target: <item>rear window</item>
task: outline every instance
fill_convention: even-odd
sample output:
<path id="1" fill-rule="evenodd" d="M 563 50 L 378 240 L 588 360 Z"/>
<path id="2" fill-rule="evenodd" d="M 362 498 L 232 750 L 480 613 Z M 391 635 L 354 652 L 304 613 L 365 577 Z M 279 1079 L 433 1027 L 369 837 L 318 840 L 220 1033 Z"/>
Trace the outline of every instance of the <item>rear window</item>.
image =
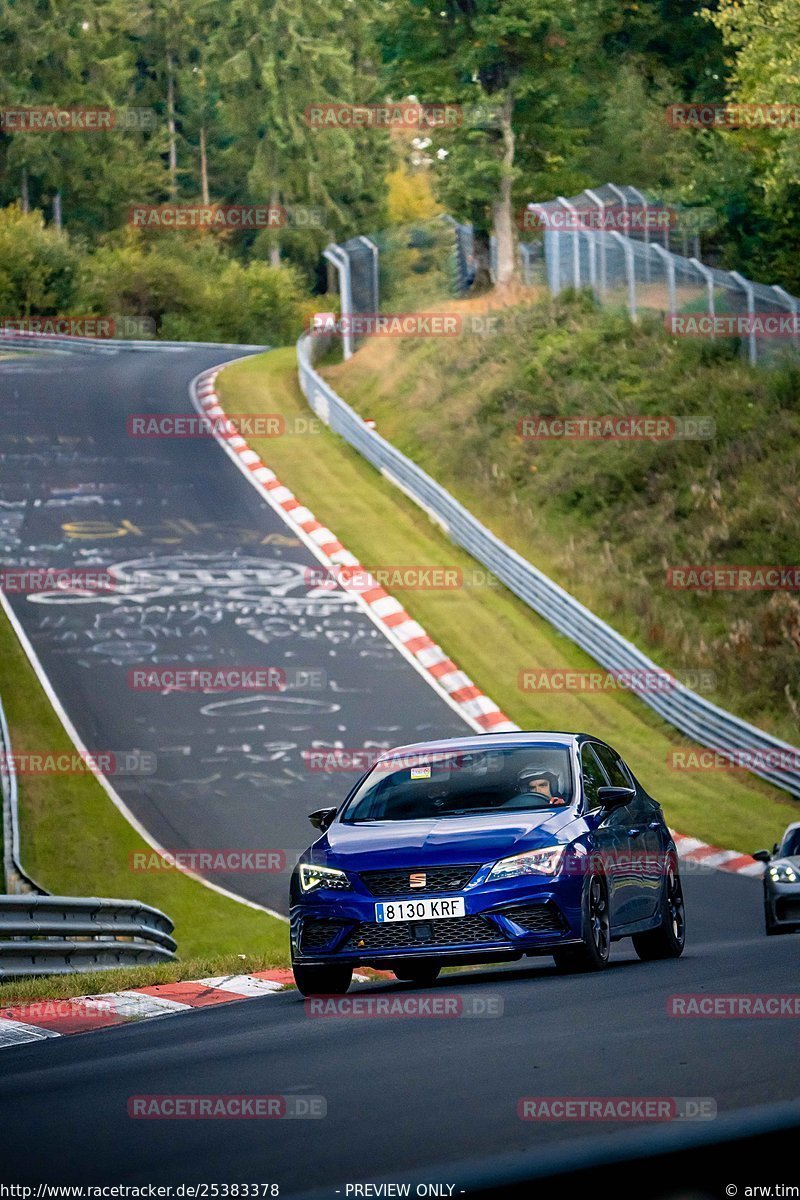
<path id="1" fill-rule="evenodd" d="M 454 752 L 398 756 L 378 762 L 346 806 L 341 819 L 347 823 L 412 820 L 464 816 L 480 813 L 505 812 L 511 813 L 565 807 L 572 803 L 574 793 L 568 748 L 548 745 L 493 749 L 471 752 Z"/>

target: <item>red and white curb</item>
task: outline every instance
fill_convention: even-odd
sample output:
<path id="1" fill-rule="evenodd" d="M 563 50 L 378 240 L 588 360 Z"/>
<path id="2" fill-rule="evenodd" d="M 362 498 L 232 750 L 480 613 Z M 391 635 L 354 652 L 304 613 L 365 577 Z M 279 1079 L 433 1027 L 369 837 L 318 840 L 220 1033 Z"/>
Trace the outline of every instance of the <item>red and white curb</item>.
<path id="1" fill-rule="evenodd" d="M 700 840 L 671 831 L 680 859 L 695 864 L 744 875 L 759 877 L 763 874 L 764 864 L 752 858 L 752 856 L 731 850 L 723 850 L 705 843 Z"/>
<path id="2" fill-rule="evenodd" d="M 0 1008 L 0 1049 L 16 1045 L 173 1015 L 191 1010 L 276 994 L 294 986 L 292 972 L 287 969 L 269 969 L 252 973 L 162 984 L 83 997 L 34 1001 Z M 385 972 L 374 972 L 370 975 L 354 974 L 354 981 L 372 984 L 382 977 L 394 977 Z"/>
<path id="3" fill-rule="evenodd" d="M 387 636 L 477 732 L 513 732 L 519 728 L 473 682 L 426 633 L 422 626 L 407 613 L 400 602 L 369 577 L 355 556 L 346 549 L 331 530 L 319 522 L 311 511 L 300 502 L 234 428 L 224 426 L 225 413 L 214 388 L 219 368 L 202 373 L 194 382 L 193 392 L 198 409 L 207 417 L 214 419 L 216 436 L 238 462 L 264 497 L 328 569 L 344 566 L 352 569 L 353 580 L 346 577 L 350 572 L 338 573 L 339 585 L 358 600 Z"/>

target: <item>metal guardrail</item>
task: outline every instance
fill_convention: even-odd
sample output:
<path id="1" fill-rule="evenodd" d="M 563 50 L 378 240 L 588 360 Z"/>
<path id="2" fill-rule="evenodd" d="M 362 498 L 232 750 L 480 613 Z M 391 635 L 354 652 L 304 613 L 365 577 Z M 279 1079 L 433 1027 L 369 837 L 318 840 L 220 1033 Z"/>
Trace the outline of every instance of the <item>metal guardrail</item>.
<path id="1" fill-rule="evenodd" d="M 0 349 L 6 345 L 21 347 L 36 346 L 40 348 L 79 350 L 83 349 L 92 352 L 116 353 L 119 349 L 153 351 L 209 348 L 232 349 L 244 352 L 260 352 L 269 349 L 269 345 L 214 342 L 162 341 L 155 339 L 103 339 L 69 335 L 48 334 L 35 331 L 0 329 Z"/>
<path id="2" fill-rule="evenodd" d="M 2 797 L 3 863 L 6 891 L 13 894 L 28 893 L 47 895 L 46 891 L 25 872 L 20 860 L 20 848 L 17 780 L 9 733 L 4 711 L 0 700 L 0 793 Z"/>
<path id="3" fill-rule="evenodd" d="M 175 957 L 176 943 L 170 935 L 174 927 L 172 921 L 158 909 L 130 900 L 49 896 L 0 896 L 0 978 L 72 973 L 170 961 Z"/>
<path id="4" fill-rule="evenodd" d="M 312 347 L 323 347 L 323 339 L 304 335 L 297 343 L 299 384 L 315 414 L 404 492 L 444 529 L 448 536 L 494 574 L 510 590 L 610 672 L 664 672 L 641 651 L 496 536 L 429 475 L 375 431 L 321 378 L 312 365 Z M 800 750 L 720 708 L 675 680 L 668 690 L 638 691 L 637 695 L 671 725 L 700 744 L 724 752 L 747 752 L 755 757 L 749 770 L 800 798 Z"/>

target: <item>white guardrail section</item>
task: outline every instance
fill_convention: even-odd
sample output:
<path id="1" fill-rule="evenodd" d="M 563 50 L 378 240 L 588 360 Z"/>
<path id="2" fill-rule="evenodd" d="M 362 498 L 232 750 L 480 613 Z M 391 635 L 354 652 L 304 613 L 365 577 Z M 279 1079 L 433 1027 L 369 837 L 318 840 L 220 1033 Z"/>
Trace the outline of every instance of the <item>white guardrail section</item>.
<path id="1" fill-rule="evenodd" d="M 2 798 L 3 862 L 6 892 L 13 894 L 31 893 L 41 895 L 48 894 L 23 869 L 20 859 L 20 849 L 17 780 L 8 727 L 3 707 L 0 700 L 0 791 Z"/>
<path id="2" fill-rule="evenodd" d="M 610 672 L 665 672 L 641 651 L 496 536 L 428 474 L 376 432 L 321 378 L 312 365 L 312 347 L 322 345 L 322 339 L 305 335 L 297 342 L 299 384 L 314 413 L 433 518 L 453 540 L 496 576 L 506 587 Z M 637 695 L 671 725 L 700 744 L 724 753 L 748 755 L 750 771 L 800 798 L 800 750 L 720 708 L 675 680 L 668 689 L 637 691 Z"/>

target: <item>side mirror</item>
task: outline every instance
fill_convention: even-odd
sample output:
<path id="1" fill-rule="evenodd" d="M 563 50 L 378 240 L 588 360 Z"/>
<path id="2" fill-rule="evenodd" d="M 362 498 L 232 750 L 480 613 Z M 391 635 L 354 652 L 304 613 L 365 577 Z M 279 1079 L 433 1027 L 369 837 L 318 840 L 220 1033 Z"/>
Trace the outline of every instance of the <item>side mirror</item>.
<path id="1" fill-rule="evenodd" d="M 770 861 L 771 857 L 771 853 L 767 850 L 757 850 L 752 854 L 753 859 L 757 861 L 766 863 Z"/>
<path id="2" fill-rule="evenodd" d="M 623 806 L 629 803 L 635 798 L 636 794 L 634 789 L 625 787 L 609 786 L 605 786 L 598 788 L 597 794 L 599 802 L 604 809 L 609 811 Z"/>
<path id="3" fill-rule="evenodd" d="M 772 854 L 774 855 L 778 853 L 780 848 L 780 844 L 776 842 L 773 846 Z"/>
<path id="4" fill-rule="evenodd" d="M 334 807 L 332 808 L 323 808 L 316 810 L 308 815 L 308 819 L 314 827 L 324 832 L 331 824 L 338 810 Z"/>

